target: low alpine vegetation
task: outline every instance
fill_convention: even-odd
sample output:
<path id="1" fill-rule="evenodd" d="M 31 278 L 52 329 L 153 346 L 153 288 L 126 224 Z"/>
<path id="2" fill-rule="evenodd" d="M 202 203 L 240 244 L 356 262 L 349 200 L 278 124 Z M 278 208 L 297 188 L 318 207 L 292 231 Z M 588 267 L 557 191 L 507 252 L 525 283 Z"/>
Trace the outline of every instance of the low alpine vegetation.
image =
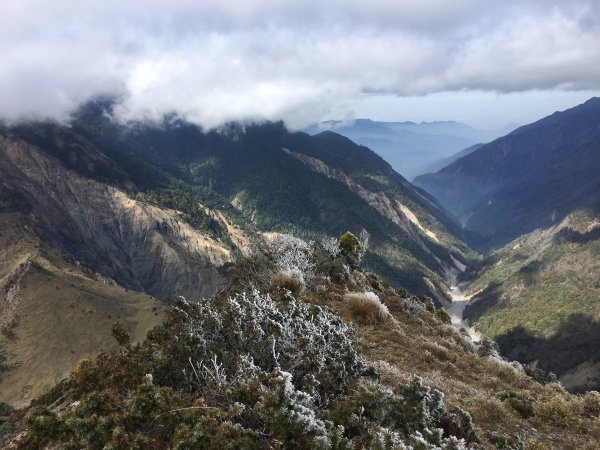
<path id="1" fill-rule="evenodd" d="M 214 298 L 195 303 L 179 298 L 168 309 L 161 324 L 148 332 L 145 341 L 136 344 L 118 323 L 112 329 L 120 349 L 93 360 L 82 360 L 67 379 L 25 410 L 13 413 L 0 428 L 0 446 L 12 445 L 16 449 L 62 448 L 121 449 L 315 449 L 456 450 L 552 448 L 557 441 L 561 448 L 594 449 L 585 443 L 600 439 L 598 394 L 574 397 L 552 382 L 539 384 L 519 365 L 500 360 L 491 341 L 475 346 L 468 336 L 453 328 L 430 298 L 391 288 L 376 275 L 360 271 L 360 254 L 338 243 L 339 252 L 327 248 L 320 239 L 308 242 L 279 234 L 250 258 L 241 259 L 230 269 L 228 285 Z M 301 290 L 290 283 L 289 273 L 303 282 Z"/>
<path id="2" fill-rule="evenodd" d="M 378 383 L 354 344 L 354 332 L 330 309 L 297 301 L 287 290 L 278 297 L 254 291 L 193 304 L 180 299 L 169 312 L 164 323 L 149 332 L 146 341 L 133 347 L 114 327 L 122 347 L 120 352 L 100 357 L 97 361 L 82 361 L 67 380 L 34 405 L 27 415 L 28 432 L 17 448 L 32 449 L 54 446 L 65 448 L 222 448 L 223 438 L 233 448 L 351 449 L 357 447 L 401 449 L 464 449 L 466 441 L 473 438 L 471 419 L 466 413 L 459 416 L 447 413 L 442 393 L 425 387 L 417 377 L 411 383 L 393 388 Z M 453 423 L 454 435 L 445 435 L 444 428 Z"/>

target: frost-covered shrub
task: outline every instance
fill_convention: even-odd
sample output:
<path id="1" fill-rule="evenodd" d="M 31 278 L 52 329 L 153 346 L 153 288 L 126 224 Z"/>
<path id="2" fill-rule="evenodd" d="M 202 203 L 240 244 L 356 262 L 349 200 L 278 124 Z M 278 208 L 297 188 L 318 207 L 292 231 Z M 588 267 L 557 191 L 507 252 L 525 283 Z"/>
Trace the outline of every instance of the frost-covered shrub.
<path id="1" fill-rule="evenodd" d="M 352 314 L 359 322 L 369 324 L 376 324 L 392 318 L 386 306 L 382 304 L 378 296 L 372 292 L 358 292 L 356 293 L 350 293 L 346 294 L 345 299 Z"/>
<path id="2" fill-rule="evenodd" d="M 267 437 L 280 448 L 299 449 L 350 449 L 348 441 L 343 436 L 343 429 L 321 419 L 317 414 L 317 408 L 311 395 L 296 389 L 291 373 L 278 370 L 269 373 L 253 370 L 239 372 L 231 381 L 229 388 L 224 390 L 221 402 L 225 401 L 232 405 L 227 411 L 220 412 L 219 417 L 212 417 L 210 422 L 201 419 L 193 428 L 179 428 L 175 448 L 185 449 L 192 448 L 222 448 L 223 438 L 227 437 L 227 448 L 272 448 L 272 445 L 260 445 L 260 441 Z M 251 424 L 253 429 L 246 428 L 241 424 Z M 221 430 L 221 437 L 216 430 Z M 214 446 L 208 446 L 209 441 Z"/>
<path id="3" fill-rule="evenodd" d="M 373 436 L 371 446 L 372 449 L 377 450 L 412 450 L 412 446 L 407 445 L 405 438 L 398 432 L 382 426 L 381 428 L 373 430 Z"/>
<path id="4" fill-rule="evenodd" d="M 311 257 L 311 249 L 309 244 L 303 240 L 290 235 L 278 235 L 268 240 L 269 251 L 273 254 L 275 265 L 278 269 L 291 277 L 295 277 L 303 283 L 310 284 L 314 278 L 314 264 Z"/>
<path id="5" fill-rule="evenodd" d="M 402 400 L 394 412 L 396 422 L 403 425 L 407 431 L 420 430 L 428 429 L 432 430 L 436 428 L 441 418 L 446 412 L 443 393 L 424 385 L 422 378 L 415 376 L 410 384 L 397 387 L 394 391 Z"/>
<path id="6" fill-rule="evenodd" d="M 338 240 L 333 237 L 324 236 L 319 239 L 319 243 L 320 243 L 322 247 L 330 258 L 333 259 L 337 258 L 341 254 L 341 249 L 338 243 Z"/>
<path id="7" fill-rule="evenodd" d="M 381 449 L 408 449 L 412 450 L 455 449 L 466 449 L 466 442 L 475 438 L 471 416 L 461 410 L 453 414 L 448 414 L 443 400 L 443 394 L 424 386 L 420 377 L 415 377 L 410 384 L 402 384 L 393 390 L 377 384 L 364 384 L 351 395 L 339 403 L 331 415 L 334 422 L 343 424 L 347 437 L 367 443 L 366 448 Z M 443 428 L 445 418 L 456 426 Z"/>
<path id="8" fill-rule="evenodd" d="M 292 382 L 292 374 L 280 371 L 270 379 L 270 383 L 262 388 L 267 390 L 258 407 L 265 411 L 263 415 L 273 435 L 277 437 L 287 448 L 301 448 L 324 449 L 329 448 L 329 431 L 323 421 L 317 417 L 312 397 L 307 393 L 296 390 Z"/>
<path id="9" fill-rule="evenodd" d="M 406 297 L 401 300 L 401 306 L 410 316 L 417 317 L 424 313 L 426 310 L 426 306 L 420 301 L 415 297 Z"/>
<path id="10" fill-rule="evenodd" d="M 317 391 L 325 402 L 328 395 L 342 390 L 349 381 L 358 377 L 366 366 L 354 347 L 352 330 L 336 314 L 325 308 L 300 302 L 289 295 L 276 301 L 269 295 L 256 291 L 223 299 L 214 299 L 198 304 L 182 303 L 172 318 L 175 323 L 168 323 L 164 326 L 178 334 L 168 342 L 175 342 L 175 346 L 163 350 L 169 357 L 165 369 L 174 376 L 173 368 L 179 366 L 173 360 L 173 356 L 178 357 L 180 369 L 184 371 L 190 383 L 196 383 L 199 376 L 195 373 L 210 369 L 211 373 L 218 371 L 227 381 L 236 373 L 242 359 L 251 360 L 259 369 L 269 372 L 278 367 L 291 373 L 298 387 L 308 392 Z M 203 382 L 215 377 L 201 377 Z"/>

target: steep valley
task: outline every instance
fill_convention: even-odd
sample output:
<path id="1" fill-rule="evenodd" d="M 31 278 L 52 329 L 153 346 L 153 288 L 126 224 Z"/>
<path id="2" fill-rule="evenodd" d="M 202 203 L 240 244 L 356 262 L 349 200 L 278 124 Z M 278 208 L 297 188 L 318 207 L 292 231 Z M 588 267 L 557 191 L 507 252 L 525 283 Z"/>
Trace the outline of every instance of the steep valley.
<path id="1" fill-rule="evenodd" d="M 181 122 L 122 126 L 106 117 L 111 107 L 99 101 L 83 107 L 67 128 L 51 124 L 31 124 L 5 130 L 0 157 L 6 185 L 27 198 L 33 205 L 34 226 L 41 236 L 95 270 L 102 271 L 123 286 L 144 291 L 159 298 L 180 295 L 195 299 L 214 293 L 223 279 L 219 269 L 249 248 L 249 243 L 263 232 L 289 232 L 307 237 L 325 234 L 337 236 L 348 230 L 369 240 L 365 262 L 395 284 L 443 302 L 448 299 L 444 280 L 446 271 L 472 258 L 475 254 L 454 235 L 454 225 L 435 201 L 409 183 L 373 152 L 329 131 L 316 136 L 288 132 L 282 124 L 231 125 L 205 133 L 195 126 Z"/>
<path id="2" fill-rule="evenodd" d="M 479 245 L 488 250 L 502 246 L 519 236 L 541 227 L 545 228 L 559 222 L 567 215 L 576 209 L 598 201 L 600 193 L 600 153 L 597 146 L 600 141 L 600 98 L 593 98 L 584 103 L 564 111 L 558 112 L 516 130 L 478 149 L 437 172 L 416 177 L 414 183 L 431 194 L 467 229 L 485 236 Z"/>
<path id="3" fill-rule="evenodd" d="M 486 338 L 496 340 L 503 355 L 556 374 L 566 387 L 575 391 L 598 389 L 600 382 L 598 304 L 600 297 L 600 253 L 598 227 L 598 197 L 600 190 L 600 99 L 593 98 L 578 106 L 550 115 L 479 148 L 435 173 L 417 177 L 415 183 L 433 195 L 462 225 L 465 239 L 485 255 L 480 263 L 473 264 L 462 277 L 462 286 L 472 298 L 465 310 L 464 319 Z"/>
<path id="4" fill-rule="evenodd" d="M 219 294 L 198 304 L 180 299 L 166 308 L 163 322 L 149 332 L 139 346 L 122 341 L 117 348 L 93 360 L 79 362 L 66 379 L 34 401 L 30 407 L 15 411 L 0 427 L 0 445 L 17 449 L 93 446 L 97 443 L 126 447 L 132 442 L 157 449 L 238 446 L 242 448 L 336 448 L 380 448 L 390 441 L 393 449 L 445 450 L 531 448 L 592 450 L 599 438 L 600 396 L 594 392 L 579 397 L 568 393 L 558 384 L 532 379 L 520 364 L 503 361 L 488 342 L 475 343 L 464 333 L 451 326 L 449 316 L 427 299 L 389 286 L 375 274 L 347 268 L 356 262 L 356 238 L 349 238 L 338 245 L 305 242 L 290 236 L 278 235 L 262 253 L 238 260 L 232 267 L 232 278 Z M 298 272 L 303 278 L 289 276 Z"/>

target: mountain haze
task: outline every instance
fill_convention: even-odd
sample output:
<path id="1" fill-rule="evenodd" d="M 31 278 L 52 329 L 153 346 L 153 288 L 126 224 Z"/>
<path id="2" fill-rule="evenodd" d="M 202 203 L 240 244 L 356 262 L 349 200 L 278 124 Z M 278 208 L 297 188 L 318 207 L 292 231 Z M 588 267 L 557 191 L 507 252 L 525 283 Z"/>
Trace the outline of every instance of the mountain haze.
<path id="1" fill-rule="evenodd" d="M 443 158 L 450 157 L 455 153 L 481 142 L 488 142 L 512 130 L 515 126 L 508 126 L 498 130 L 479 130 L 462 123 L 453 121 L 425 122 L 417 123 L 408 121 L 404 122 L 381 122 L 368 119 L 358 119 L 350 121 L 328 121 L 312 125 L 304 130 L 312 135 L 327 129 L 347 137 L 357 143 L 369 147 L 391 164 L 394 169 L 408 179 L 412 179 L 416 175 L 421 174 L 430 165 Z"/>
<path id="2" fill-rule="evenodd" d="M 488 236 L 488 242 L 492 245 L 503 244 L 524 233 L 557 223 L 568 214 L 578 208 L 597 201 L 600 197 L 600 98 L 592 98 L 583 104 L 562 112 L 557 112 L 532 124 L 524 126 L 484 146 L 435 173 L 419 176 L 414 180 L 415 184 L 430 193 L 468 229 Z"/>

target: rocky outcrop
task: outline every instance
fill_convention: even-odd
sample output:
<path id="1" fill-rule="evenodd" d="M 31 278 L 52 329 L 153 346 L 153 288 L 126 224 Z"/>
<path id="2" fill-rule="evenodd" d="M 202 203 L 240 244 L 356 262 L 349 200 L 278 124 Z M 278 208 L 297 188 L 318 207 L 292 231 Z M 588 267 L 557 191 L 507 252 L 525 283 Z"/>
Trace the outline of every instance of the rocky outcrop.
<path id="1" fill-rule="evenodd" d="M 159 298 L 167 298 L 179 295 L 196 300 L 214 293 L 223 281 L 217 269 L 232 259 L 230 248 L 212 237 L 193 228 L 181 219 L 177 211 L 164 209 L 134 200 L 118 188 L 78 175 L 64 167 L 60 162 L 31 145 L 19 140 L 0 136 L 0 171 L 3 183 L 9 188 L 17 191 L 31 203 L 30 219 L 32 230 L 50 244 L 67 252 L 84 265 L 113 279 L 125 287 L 146 292 Z"/>

